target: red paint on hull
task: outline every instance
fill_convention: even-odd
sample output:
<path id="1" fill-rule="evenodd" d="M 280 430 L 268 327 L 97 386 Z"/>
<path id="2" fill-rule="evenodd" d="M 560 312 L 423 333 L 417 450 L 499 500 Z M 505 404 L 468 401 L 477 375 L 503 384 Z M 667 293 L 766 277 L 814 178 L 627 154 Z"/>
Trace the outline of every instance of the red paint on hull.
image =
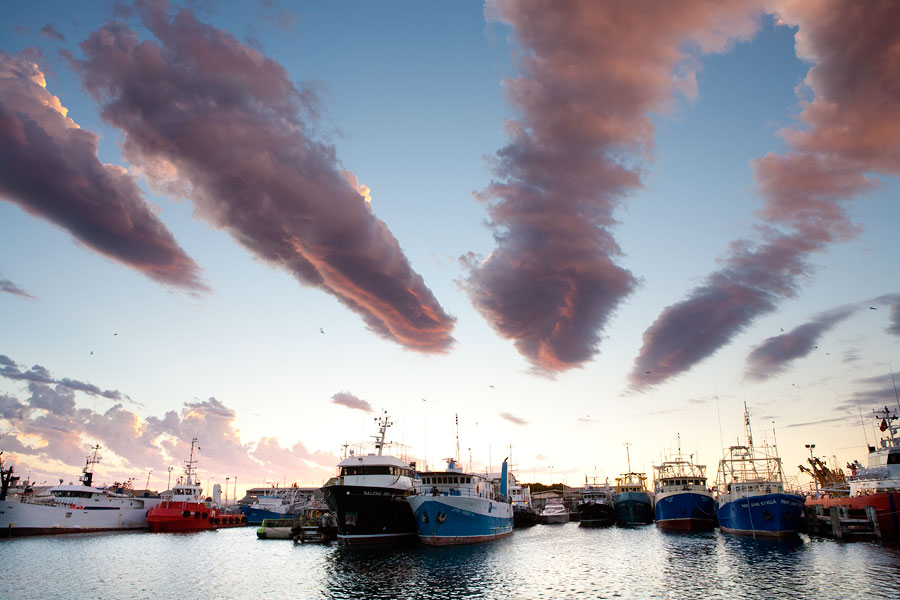
<path id="1" fill-rule="evenodd" d="M 788 538 L 797 536 L 797 530 L 766 531 L 764 530 L 743 530 L 720 527 L 721 531 L 730 534 L 749 537 L 782 538 Z"/>
<path id="2" fill-rule="evenodd" d="M 512 534 L 511 530 L 500 534 L 494 534 L 479 536 L 419 536 L 420 542 L 430 545 L 457 545 L 479 543 L 492 541 L 504 538 Z"/>
<path id="3" fill-rule="evenodd" d="M 149 510 L 147 518 L 151 532 L 191 532 L 217 529 L 221 528 L 246 526 L 247 522 L 246 517 L 239 515 L 225 515 L 216 507 L 212 507 L 202 503 L 173 502 L 160 505 Z"/>
<path id="4" fill-rule="evenodd" d="M 712 531 L 714 528 L 714 523 L 712 519 L 679 518 L 677 519 L 668 519 L 656 521 L 656 525 L 659 530 L 678 532 L 695 532 Z"/>
<path id="5" fill-rule="evenodd" d="M 896 541 L 900 538 L 900 492 L 884 492 L 875 494 L 851 497 L 825 498 L 807 498 L 805 503 L 806 507 L 814 509 L 815 506 L 822 506 L 826 512 L 832 507 L 846 508 L 856 513 L 859 518 L 866 518 L 865 510 L 869 506 L 874 507 L 882 539 Z"/>

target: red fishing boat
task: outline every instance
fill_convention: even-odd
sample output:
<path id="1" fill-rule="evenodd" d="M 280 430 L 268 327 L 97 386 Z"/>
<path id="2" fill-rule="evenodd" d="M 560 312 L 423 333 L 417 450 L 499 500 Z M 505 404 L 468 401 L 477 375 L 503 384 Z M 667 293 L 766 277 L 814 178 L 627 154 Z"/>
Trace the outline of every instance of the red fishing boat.
<path id="1" fill-rule="evenodd" d="M 883 436 L 878 446 L 869 446 L 868 467 L 864 468 L 857 462 L 848 466 L 852 473 L 847 491 L 823 490 L 814 497 L 807 498 L 806 507 L 810 522 L 815 526 L 819 522 L 827 522 L 827 533 L 832 531 L 841 535 L 855 535 L 874 534 L 883 540 L 900 541 L 900 435 L 896 435 L 900 427 L 894 423 L 898 418 L 886 405 L 883 410 L 875 412 Z M 833 518 L 840 519 L 840 525 L 830 523 Z"/>
<path id="2" fill-rule="evenodd" d="M 222 509 L 211 497 L 203 498 L 201 485 L 195 479 L 196 461 L 193 457 L 197 439 L 193 438 L 190 458 L 185 467 L 185 482 L 177 484 L 171 491 L 166 500 L 148 511 L 147 518 L 151 532 L 189 532 L 231 527 L 246 526 L 247 519 L 241 514 L 226 514 Z"/>

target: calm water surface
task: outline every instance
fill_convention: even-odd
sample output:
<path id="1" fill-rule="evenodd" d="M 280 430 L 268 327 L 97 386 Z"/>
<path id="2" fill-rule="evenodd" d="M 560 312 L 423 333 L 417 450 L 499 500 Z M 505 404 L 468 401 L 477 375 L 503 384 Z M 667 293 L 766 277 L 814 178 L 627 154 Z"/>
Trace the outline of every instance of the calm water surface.
<path id="1" fill-rule="evenodd" d="M 586 529 L 570 524 L 519 529 L 507 540 L 475 546 L 437 548 L 421 546 L 389 550 L 344 549 L 336 546 L 295 545 L 290 541 L 256 539 L 255 527 L 188 534 L 119 533 L 0 540 L 0 598 L 20 599 L 145 598 L 183 600 L 218 598 L 419 598 L 423 599 L 484 598 L 640 598 L 703 599 L 842 598 L 900 598 L 900 548 L 867 542 L 845 543 L 803 536 L 791 543 L 755 540 L 715 534 L 662 534 L 653 527 Z"/>

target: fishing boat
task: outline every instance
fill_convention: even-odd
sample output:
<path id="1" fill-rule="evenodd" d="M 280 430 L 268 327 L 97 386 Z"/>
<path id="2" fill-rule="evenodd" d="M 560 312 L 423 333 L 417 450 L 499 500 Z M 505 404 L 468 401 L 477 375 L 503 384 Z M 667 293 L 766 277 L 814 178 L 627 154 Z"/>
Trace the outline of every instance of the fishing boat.
<path id="1" fill-rule="evenodd" d="M 806 509 L 815 524 L 820 516 L 829 520 L 827 533 L 843 537 L 877 537 L 889 541 L 897 541 L 900 537 L 900 449 L 896 414 L 886 406 L 881 410 L 874 412 L 882 436 L 876 446 L 868 446 L 867 468 L 857 462 L 847 465 L 851 472 L 846 489 L 841 484 L 835 488 L 827 485 L 826 477 L 817 478 L 817 494 L 806 499 Z M 832 524 L 831 518 L 837 518 L 843 523 Z M 833 473 L 830 479 L 839 479 L 838 484 L 842 478 Z M 813 464 L 817 474 L 823 473 Z"/>
<path id="2" fill-rule="evenodd" d="M 634 472 L 631 470 L 629 444 L 625 443 L 626 450 L 628 471 L 616 478 L 615 493 L 613 502 L 616 513 L 617 524 L 622 526 L 643 525 L 653 523 L 653 510 L 652 499 L 646 484 L 647 477 L 645 473 Z"/>
<path id="3" fill-rule="evenodd" d="M 552 498 L 548 499 L 540 513 L 540 520 L 542 524 L 558 524 L 567 523 L 570 519 L 568 510 L 561 499 Z"/>
<path id="4" fill-rule="evenodd" d="M 446 471 L 426 472 L 420 473 L 424 491 L 418 495 L 409 497 L 409 502 L 416 519 L 419 541 L 431 545 L 452 545 L 485 542 L 504 538 L 513 532 L 513 509 L 508 495 L 507 462 L 504 458 L 497 490 L 489 478 L 462 470 L 455 459 L 447 459 L 448 465 Z"/>
<path id="5" fill-rule="evenodd" d="M 533 506 L 530 486 L 522 486 L 511 473 L 510 475 L 509 493 L 513 510 L 513 522 L 514 528 L 530 527 L 539 523 L 539 515 Z"/>
<path id="6" fill-rule="evenodd" d="M 576 508 L 578 515 L 580 526 L 589 527 L 603 527 L 615 524 L 617 519 L 613 501 L 613 492 L 607 481 L 600 483 L 595 475 L 589 483 L 586 475 L 581 501 L 577 504 Z"/>
<path id="7" fill-rule="evenodd" d="M 194 458 L 194 454 L 197 438 L 192 439 L 190 458 L 184 467 L 185 479 L 166 492 L 164 501 L 147 511 L 147 521 L 152 532 L 190 532 L 232 527 L 244 526 L 248 523 L 243 515 L 225 513 L 216 501 L 211 497 L 203 498 L 203 488 L 195 479 L 197 462 Z M 218 493 L 218 485 L 214 491 Z"/>
<path id="8" fill-rule="evenodd" d="M 148 529 L 148 521 L 146 517 L 148 509 L 163 501 L 158 497 L 135 497 L 128 485 L 115 486 L 106 489 L 93 486 L 93 467 L 102 460 L 98 454 L 100 447 L 99 443 L 91 448 L 93 452 L 87 458 L 79 483 L 61 484 L 49 488 L 45 496 L 23 495 L 14 498 L 7 495 L 13 480 L 13 466 L 1 470 L 3 474 L 0 498 L 0 537 L 13 537 L 52 534 L 59 534 Z"/>
<path id="9" fill-rule="evenodd" d="M 338 542 L 343 545 L 376 544 L 414 542 L 418 536 L 415 518 L 406 498 L 421 491 L 421 482 L 416 476 L 414 463 L 382 453 L 387 429 L 393 424 L 384 411 L 380 419 L 375 419 L 379 426 L 379 435 L 375 437 L 377 454 L 369 454 L 362 456 L 350 456 L 338 463 L 339 475 L 329 480 L 322 488 L 325 500 L 337 521 Z"/>
<path id="10" fill-rule="evenodd" d="M 313 501 L 317 488 L 300 488 L 295 485 L 291 487 L 253 488 L 257 493 L 250 496 L 248 489 L 249 499 L 239 501 L 241 515 L 246 517 L 248 525 L 260 524 L 266 519 L 291 519 L 298 515 L 301 508 Z"/>
<path id="11" fill-rule="evenodd" d="M 654 518 L 658 529 L 666 531 L 712 531 L 715 525 L 716 511 L 716 503 L 713 495 L 707 487 L 706 466 L 695 464 L 692 455 L 686 460 L 682 456 L 679 436 L 677 455 L 655 467 L 654 490 L 655 495 Z"/>
<path id="12" fill-rule="evenodd" d="M 744 418 L 746 445 L 730 446 L 719 463 L 716 484 L 717 517 L 721 531 L 730 534 L 767 537 L 788 537 L 797 533 L 801 523 L 804 501 L 802 497 L 785 491 L 782 463 L 775 445 L 754 446 L 748 408 L 745 403 Z"/>

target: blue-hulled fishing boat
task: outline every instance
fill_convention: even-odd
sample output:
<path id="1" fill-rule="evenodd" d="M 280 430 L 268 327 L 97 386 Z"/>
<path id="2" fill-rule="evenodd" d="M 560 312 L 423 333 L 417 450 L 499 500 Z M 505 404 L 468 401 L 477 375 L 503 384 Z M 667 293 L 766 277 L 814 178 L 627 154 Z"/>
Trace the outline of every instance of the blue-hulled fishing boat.
<path id="1" fill-rule="evenodd" d="M 449 545 L 475 543 L 496 540 L 510 535 L 513 530 L 513 510 L 508 494 L 508 478 L 507 461 L 503 462 L 500 481 L 497 489 L 488 478 L 477 474 L 464 472 L 455 459 L 448 459 L 447 471 L 419 473 L 422 483 L 422 493 L 416 496 L 410 496 L 408 500 L 416 519 L 420 542 L 432 545 Z"/>
<path id="2" fill-rule="evenodd" d="M 693 454 L 685 461 L 681 452 L 679 435 L 678 452 L 672 460 L 668 460 L 655 467 L 654 489 L 655 495 L 654 517 L 658 529 L 668 531 L 710 531 L 714 528 L 716 515 L 716 504 L 713 495 L 707 487 L 706 466 L 693 463 Z"/>
<path id="3" fill-rule="evenodd" d="M 747 445 L 728 447 L 726 456 L 720 461 L 717 477 L 717 512 L 721 532 L 740 535 L 771 537 L 785 537 L 795 535 L 800 527 L 803 512 L 804 500 L 800 495 L 786 492 L 784 486 L 784 477 L 781 460 L 774 445 L 754 447 L 748 409 L 745 402 L 745 434 Z"/>
<path id="4" fill-rule="evenodd" d="M 651 495 L 646 487 L 646 474 L 631 471 L 630 460 L 630 454 L 628 448 L 630 444 L 626 444 L 626 448 L 628 463 L 628 472 L 616 478 L 615 494 L 613 502 L 616 513 L 617 524 L 627 526 L 649 524 L 653 522 L 653 508 Z"/>

